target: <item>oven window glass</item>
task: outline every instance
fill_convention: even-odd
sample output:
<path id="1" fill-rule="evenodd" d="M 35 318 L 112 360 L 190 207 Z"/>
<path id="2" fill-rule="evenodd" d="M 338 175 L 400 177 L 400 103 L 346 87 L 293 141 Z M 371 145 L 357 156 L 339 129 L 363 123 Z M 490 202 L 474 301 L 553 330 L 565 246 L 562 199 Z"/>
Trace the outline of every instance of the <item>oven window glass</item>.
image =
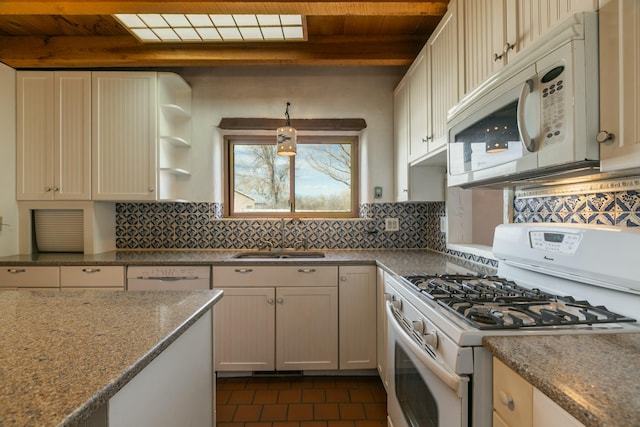
<path id="1" fill-rule="evenodd" d="M 438 410 L 437 405 L 432 393 L 417 369 L 413 362 L 402 347 L 396 344 L 395 349 L 395 390 L 397 399 L 408 424 L 414 427 L 438 427 Z"/>

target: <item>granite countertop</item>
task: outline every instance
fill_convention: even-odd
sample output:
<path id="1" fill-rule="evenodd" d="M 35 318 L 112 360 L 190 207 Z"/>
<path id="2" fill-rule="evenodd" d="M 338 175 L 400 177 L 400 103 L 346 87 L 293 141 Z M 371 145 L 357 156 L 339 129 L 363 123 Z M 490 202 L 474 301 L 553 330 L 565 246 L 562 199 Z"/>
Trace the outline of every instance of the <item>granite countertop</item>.
<path id="1" fill-rule="evenodd" d="M 40 425 L 75 425 L 101 406 L 220 299 L 223 292 L 215 290 L 170 292 L 172 291 L 29 291 L 0 291 L 0 426 Z"/>
<path id="2" fill-rule="evenodd" d="M 585 425 L 603 427 L 638 427 L 640 423 L 640 333 L 621 333 L 619 334 L 597 334 L 503 337 L 485 337 L 482 342 L 493 354 Z"/>
<path id="3" fill-rule="evenodd" d="M 96 254 L 84 254 L 76 253 L 66 254 L 46 253 L 0 257 L 0 265 L 9 266 L 110 265 L 244 265 L 248 264 L 261 265 L 280 265 L 284 263 L 295 265 L 315 263 L 330 264 L 361 264 L 366 263 L 377 264 L 386 269 L 400 275 L 422 272 L 432 273 L 471 272 L 486 274 L 495 274 L 495 268 L 478 264 L 468 260 L 425 249 L 369 250 L 357 250 L 322 250 L 325 254 L 325 258 L 279 259 L 267 259 L 233 258 L 233 256 L 243 250 L 203 250 L 113 251 Z"/>

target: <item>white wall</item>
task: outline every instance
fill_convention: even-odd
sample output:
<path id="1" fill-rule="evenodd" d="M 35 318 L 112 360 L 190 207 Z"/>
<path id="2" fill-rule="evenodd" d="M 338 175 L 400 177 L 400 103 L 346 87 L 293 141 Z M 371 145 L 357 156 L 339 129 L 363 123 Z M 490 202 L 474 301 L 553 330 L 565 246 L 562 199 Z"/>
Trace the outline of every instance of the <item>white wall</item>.
<path id="1" fill-rule="evenodd" d="M 2 216 L 2 222 L 10 225 L 3 225 L 0 234 L 0 256 L 6 256 L 18 253 L 18 214 L 17 203 L 15 199 L 16 175 L 15 163 L 16 127 L 16 74 L 15 70 L 0 63 L 0 216 Z"/>
<path id="2" fill-rule="evenodd" d="M 396 67 L 230 67 L 186 69 L 177 71 L 192 85 L 193 149 L 192 180 L 195 180 L 193 201 L 223 202 L 223 178 L 222 137 L 217 127 L 222 117 L 266 118 L 283 118 L 287 101 L 291 103 L 290 112 L 291 118 L 364 118 L 367 125 L 360 138 L 361 158 L 361 179 L 360 194 L 361 202 L 374 202 L 373 191 L 375 186 L 383 187 L 383 198 L 374 201 L 391 202 L 393 195 L 393 106 L 392 93 L 404 70 Z"/>

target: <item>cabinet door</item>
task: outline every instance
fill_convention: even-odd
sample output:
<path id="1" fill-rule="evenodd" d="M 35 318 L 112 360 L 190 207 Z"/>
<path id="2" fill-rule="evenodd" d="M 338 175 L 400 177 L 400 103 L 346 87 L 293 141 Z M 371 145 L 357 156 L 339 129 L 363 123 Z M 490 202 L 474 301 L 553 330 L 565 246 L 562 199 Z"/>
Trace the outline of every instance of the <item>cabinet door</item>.
<path id="1" fill-rule="evenodd" d="M 54 130 L 55 154 L 53 158 L 55 178 L 53 192 L 55 200 L 91 200 L 91 72 L 54 72 L 55 81 L 54 96 L 55 101 L 54 114 L 55 121 Z"/>
<path id="2" fill-rule="evenodd" d="M 394 143 L 395 183 L 395 197 L 397 202 L 409 201 L 409 170 L 408 161 L 409 133 L 409 107 L 406 80 L 402 80 L 394 92 Z"/>
<path id="3" fill-rule="evenodd" d="M 533 387 L 526 381 L 502 362 L 493 357 L 493 395 L 494 409 L 503 421 L 509 426 L 528 427 L 532 427 Z"/>
<path id="4" fill-rule="evenodd" d="M 124 290 L 124 267 L 120 266 L 60 266 L 60 282 L 62 288 L 111 288 Z"/>
<path id="5" fill-rule="evenodd" d="M 376 368 L 376 267 L 372 266 L 340 266 L 339 271 L 339 339 L 340 349 L 339 366 L 341 370 L 350 369 L 372 369 Z"/>
<path id="6" fill-rule="evenodd" d="M 462 19 L 461 23 L 464 31 L 463 42 L 464 57 L 465 93 L 469 93 L 494 73 L 503 67 L 506 62 L 506 57 L 503 52 L 507 32 L 505 14 L 507 9 L 506 0 L 462 0 Z"/>
<path id="7" fill-rule="evenodd" d="M 429 61 L 427 49 L 425 48 L 420 53 L 414 62 L 408 73 L 409 121 L 409 152 L 408 157 L 410 162 L 423 156 L 428 152 L 428 142 L 430 138 L 430 120 L 427 101 L 428 93 L 429 69 L 428 65 Z"/>
<path id="8" fill-rule="evenodd" d="M 430 71 L 430 87 L 428 99 L 430 104 L 431 118 L 431 130 L 428 143 L 430 153 L 446 148 L 447 138 L 447 116 L 449 109 L 459 101 L 459 66 L 457 53 L 458 45 L 457 12 L 456 2 L 450 2 L 448 11 L 445 15 L 427 43 L 430 59 L 429 63 Z"/>
<path id="9" fill-rule="evenodd" d="M 274 371 L 275 315 L 274 305 L 275 288 L 255 288 L 222 288 L 225 296 L 216 304 L 214 312 L 215 344 L 215 366 L 217 371 Z"/>
<path id="10" fill-rule="evenodd" d="M 376 347 L 377 369 L 384 386 L 387 388 L 388 382 L 386 376 L 387 368 L 386 364 L 387 334 L 386 309 L 386 299 L 384 291 L 384 272 L 381 268 L 377 268 L 377 277 L 376 292 L 377 296 L 376 339 Z"/>
<path id="11" fill-rule="evenodd" d="M 533 427 L 584 427 L 583 424 L 553 401 L 539 390 L 536 388 L 533 389 Z"/>
<path id="12" fill-rule="evenodd" d="M 94 200 L 155 200 L 157 196 L 157 86 L 156 72 L 93 72 L 92 77 L 93 101 L 92 106 L 93 125 L 92 130 L 92 196 Z"/>
<path id="13" fill-rule="evenodd" d="M 602 0 L 599 12 L 600 74 L 600 136 L 605 132 L 614 137 L 600 145 L 601 170 L 606 172 L 640 167 L 640 81 L 638 77 L 640 73 L 640 1 L 631 1 Z"/>
<path id="14" fill-rule="evenodd" d="M 17 124 L 17 186 L 16 199 L 21 200 L 53 200 L 54 174 L 53 166 L 54 150 L 54 81 L 53 72 L 23 71 L 17 73 L 17 110 L 16 114 Z"/>
<path id="15" fill-rule="evenodd" d="M 276 370 L 334 370 L 338 368 L 338 287 L 278 287 L 276 291 Z"/>

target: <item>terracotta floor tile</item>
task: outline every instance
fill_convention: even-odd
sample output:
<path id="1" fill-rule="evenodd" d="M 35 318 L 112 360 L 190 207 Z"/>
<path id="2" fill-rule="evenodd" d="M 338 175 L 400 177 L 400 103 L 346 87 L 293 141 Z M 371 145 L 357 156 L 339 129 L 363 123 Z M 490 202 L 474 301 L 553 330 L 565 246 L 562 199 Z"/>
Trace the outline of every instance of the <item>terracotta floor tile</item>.
<path id="1" fill-rule="evenodd" d="M 264 405 L 262 410 L 262 414 L 260 420 L 263 421 L 283 421 L 287 420 L 287 405 L 281 404 L 275 404 L 271 405 Z"/>
<path id="2" fill-rule="evenodd" d="M 300 427 L 327 427 L 327 422 L 325 421 L 301 421 L 300 423 Z"/>
<path id="3" fill-rule="evenodd" d="M 349 389 L 350 400 L 352 403 L 363 402 L 374 402 L 373 395 L 369 389 Z"/>
<path id="4" fill-rule="evenodd" d="M 257 421 L 259 422 L 250 422 L 244 423 L 244 427 L 272 427 L 272 423 L 270 422 L 263 422 Z"/>
<path id="5" fill-rule="evenodd" d="M 228 404 L 238 404 L 236 405 L 245 404 L 249 404 L 253 403 L 254 397 L 254 390 L 237 390 L 231 391 L 231 394 L 228 400 Z"/>
<path id="6" fill-rule="evenodd" d="M 350 402 L 349 394 L 347 389 L 330 388 L 325 390 L 326 400 L 328 402 L 342 402 L 346 403 Z"/>
<path id="7" fill-rule="evenodd" d="M 355 427 L 387 427 L 386 418 L 385 421 L 373 421 L 369 420 L 365 421 L 355 421 Z"/>
<path id="8" fill-rule="evenodd" d="M 314 409 L 312 404 L 306 404 L 299 403 L 295 404 L 289 404 L 287 415 L 287 420 L 291 421 L 314 420 Z"/>
<path id="9" fill-rule="evenodd" d="M 243 378 L 225 378 L 225 379 L 217 381 L 221 385 L 223 390 L 235 390 L 244 389 L 247 383 L 247 379 Z"/>
<path id="10" fill-rule="evenodd" d="M 340 415 L 340 419 L 345 420 L 365 420 L 365 414 L 363 405 L 359 403 L 340 403 L 339 406 Z"/>
<path id="11" fill-rule="evenodd" d="M 355 425 L 353 421 L 345 421 L 339 420 L 341 421 L 328 421 L 328 427 L 355 427 Z"/>
<path id="12" fill-rule="evenodd" d="M 256 421 L 260 420 L 260 416 L 262 411 L 262 405 L 238 405 L 233 419 L 234 422 L 243 422 Z"/>
<path id="13" fill-rule="evenodd" d="M 216 421 L 221 422 L 231 422 L 235 413 L 236 409 L 236 405 L 225 405 L 223 406 L 218 406 L 216 409 Z"/>
<path id="14" fill-rule="evenodd" d="M 216 427 L 244 427 L 244 423 L 232 423 L 234 422 L 229 423 L 225 422 L 219 423 L 221 422 L 216 422 Z"/>
<path id="15" fill-rule="evenodd" d="M 339 405 L 336 403 L 318 403 L 313 405 L 314 407 L 314 420 L 339 420 L 340 418 Z"/>
<path id="16" fill-rule="evenodd" d="M 273 425 L 273 427 L 299 427 L 300 425 L 300 423 L 296 421 L 278 421 L 280 422 L 275 422 L 271 425 Z"/>
<path id="17" fill-rule="evenodd" d="M 366 419 L 371 420 L 386 420 L 387 411 L 386 410 L 386 405 L 382 405 L 378 403 L 365 403 L 364 406 L 366 417 Z"/>
<path id="18" fill-rule="evenodd" d="M 253 402 L 255 404 L 271 404 L 276 403 L 278 399 L 279 391 L 277 390 L 266 389 L 262 390 L 263 389 L 259 389 L 255 391 Z"/>
<path id="19" fill-rule="evenodd" d="M 302 402 L 311 403 L 318 403 L 325 402 L 325 390 L 317 389 L 308 389 L 302 390 Z"/>
<path id="20" fill-rule="evenodd" d="M 302 402 L 302 390 L 298 389 L 289 389 L 287 390 L 280 390 L 278 395 L 278 399 L 277 403 L 298 403 Z"/>
<path id="21" fill-rule="evenodd" d="M 231 391 L 227 390 L 217 389 L 216 392 L 216 403 L 219 404 L 226 404 L 231 394 Z"/>

